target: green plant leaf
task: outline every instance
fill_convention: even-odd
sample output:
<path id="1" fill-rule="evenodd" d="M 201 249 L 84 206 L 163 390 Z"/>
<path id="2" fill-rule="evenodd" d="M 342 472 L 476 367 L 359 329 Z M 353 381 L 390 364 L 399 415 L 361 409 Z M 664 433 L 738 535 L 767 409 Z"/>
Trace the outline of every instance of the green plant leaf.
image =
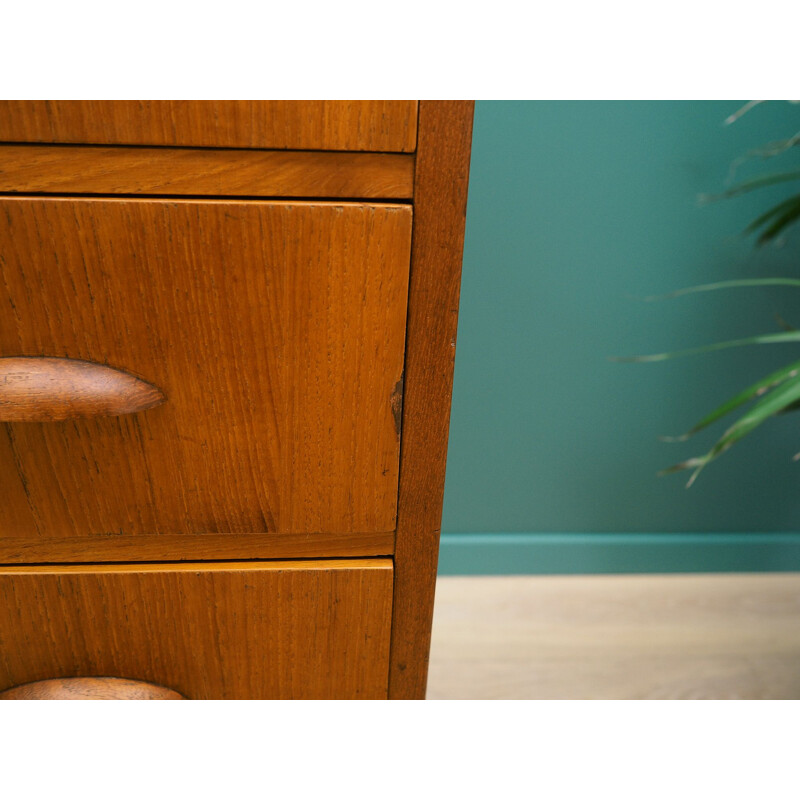
<path id="1" fill-rule="evenodd" d="M 764 159 L 772 158 L 781 154 L 800 144 L 800 132 L 798 132 L 788 139 L 783 139 L 770 142 L 762 148 L 752 151 L 752 155 Z"/>
<path id="2" fill-rule="evenodd" d="M 643 298 L 645 302 L 650 302 L 673 298 L 689 294 L 730 288 L 751 287 L 780 286 L 800 287 L 800 279 L 784 278 L 761 278 L 759 279 L 749 279 L 729 280 L 683 288 L 663 295 L 654 295 Z"/>
<path id="3" fill-rule="evenodd" d="M 671 352 L 639 356 L 621 357 L 610 357 L 611 361 L 626 363 L 641 363 L 662 361 L 678 357 L 698 354 L 730 348 L 755 344 L 768 344 L 794 342 L 800 341 L 800 331 L 785 331 L 780 333 L 768 334 L 741 339 L 714 343 L 700 347 Z"/>
<path id="4" fill-rule="evenodd" d="M 698 198 L 701 203 L 709 203 L 722 199 L 735 197 L 754 190 L 790 181 L 800 180 L 800 171 L 790 171 L 792 172 L 775 173 L 759 176 L 742 182 L 732 187 L 717 195 L 702 195 Z"/>
<path id="5" fill-rule="evenodd" d="M 775 218 L 771 224 L 767 226 L 757 239 L 757 244 L 762 245 L 778 236 L 787 227 L 798 220 L 800 217 L 800 197 L 797 197 L 793 206 L 789 207 Z"/>
<path id="6" fill-rule="evenodd" d="M 800 145 L 800 131 L 793 136 L 787 139 L 783 139 L 770 142 L 763 147 L 754 149 L 747 152 L 733 161 L 730 167 L 727 183 L 731 183 L 735 178 L 736 172 L 744 163 L 757 158 L 764 160 L 776 157 L 796 146 Z"/>
<path id="7" fill-rule="evenodd" d="M 795 361 L 761 379 L 718 406 L 684 435 L 666 441 L 683 441 L 751 401 L 753 405 L 718 440 L 707 453 L 683 461 L 659 472 L 663 475 L 683 470 L 694 470 L 686 486 L 691 486 L 704 468 L 768 419 L 777 415 L 800 410 L 800 361 Z M 800 341 L 800 332 L 776 317 L 783 332 L 721 342 L 679 351 L 613 359 L 622 362 L 652 362 L 753 344 L 768 344 Z M 762 245 L 775 239 L 791 226 L 800 222 L 800 194 L 795 194 L 768 209 L 747 226 L 746 233 L 757 233 L 757 244 Z M 704 202 L 736 197 L 755 190 L 800 180 L 800 169 L 761 175 L 732 185 L 719 195 L 703 195 L 699 199 Z M 800 279 L 784 278 L 764 278 L 724 281 L 689 287 L 665 295 L 646 297 L 647 301 L 727 288 L 777 286 L 800 288 Z M 800 131 L 791 137 L 767 143 L 764 147 L 750 151 L 734 161 L 731 167 L 728 183 L 732 182 L 738 167 L 751 158 L 773 158 L 800 144 Z M 732 123 L 763 101 L 750 101 L 725 120 L 726 125 Z M 800 452 L 794 458 L 800 460 Z"/>
<path id="8" fill-rule="evenodd" d="M 696 457 L 675 464 L 667 468 L 660 470 L 657 474 L 658 478 L 664 476 L 688 469 L 691 469 L 700 466 L 704 461 L 704 457 Z"/>
<path id="9" fill-rule="evenodd" d="M 800 361 L 796 361 L 774 372 L 748 387 L 716 408 L 694 426 L 686 433 L 677 437 L 660 437 L 664 441 L 685 441 L 691 436 L 704 429 L 731 412 L 756 397 L 762 395 L 778 386 L 785 381 L 800 374 Z"/>
<path id="10" fill-rule="evenodd" d="M 767 101 L 755 101 L 751 100 L 728 117 L 723 123 L 726 125 L 732 124 L 753 108 Z"/>
<path id="11" fill-rule="evenodd" d="M 789 413 L 800 410 L 800 401 L 796 401 L 783 409 L 778 413 L 782 414 Z"/>
<path id="12" fill-rule="evenodd" d="M 682 462 L 664 470 L 661 474 L 667 474 L 689 468 L 695 469 L 687 484 L 687 488 L 693 484 L 702 469 L 763 423 L 800 399 L 800 374 L 788 380 L 765 396 L 759 401 L 729 429 L 705 455 Z"/>
<path id="13" fill-rule="evenodd" d="M 800 201 L 800 195 L 795 195 L 780 203 L 773 207 L 750 223 L 745 229 L 745 233 L 751 233 L 771 219 L 776 216 L 791 208 Z"/>
<path id="14" fill-rule="evenodd" d="M 728 449 L 734 444 L 768 419 L 783 411 L 800 399 L 800 377 L 794 377 L 765 396 L 757 403 L 727 431 L 706 456 L 704 463 L 697 468 L 697 472 Z"/>
<path id="15" fill-rule="evenodd" d="M 800 132 L 798 132 L 788 138 L 768 142 L 765 146 L 751 150 L 744 154 L 740 159 L 756 158 L 769 159 L 781 154 L 800 144 Z"/>

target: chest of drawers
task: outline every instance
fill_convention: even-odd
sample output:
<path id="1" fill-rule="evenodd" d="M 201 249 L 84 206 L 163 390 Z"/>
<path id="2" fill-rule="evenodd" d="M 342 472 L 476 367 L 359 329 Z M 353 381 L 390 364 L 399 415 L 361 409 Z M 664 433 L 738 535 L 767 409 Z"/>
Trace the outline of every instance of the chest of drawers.
<path id="1" fill-rule="evenodd" d="M 467 102 L 298 101 L 0 102 L 0 365 L 0 691 L 41 680 L 101 677 L 122 678 L 165 686 L 189 698 L 424 698 L 441 511 L 473 107 Z"/>

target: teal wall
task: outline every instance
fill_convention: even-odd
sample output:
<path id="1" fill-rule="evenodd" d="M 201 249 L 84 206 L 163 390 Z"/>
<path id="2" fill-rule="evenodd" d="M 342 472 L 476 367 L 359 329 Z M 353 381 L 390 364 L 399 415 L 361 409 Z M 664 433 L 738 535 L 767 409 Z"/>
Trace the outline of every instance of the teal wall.
<path id="1" fill-rule="evenodd" d="M 709 467 L 689 491 L 683 474 L 658 479 L 658 469 L 705 450 L 719 430 L 685 444 L 664 444 L 657 436 L 681 433 L 726 397 L 800 353 L 794 345 L 742 349 L 654 364 L 619 364 L 608 356 L 662 351 L 775 330 L 774 312 L 800 326 L 800 311 L 790 290 L 734 290 L 645 304 L 635 298 L 725 278 L 797 274 L 798 248 L 791 236 L 784 246 L 758 250 L 741 234 L 747 222 L 788 191 L 782 188 L 701 207 L 697 195 L 722 190 L 732 162 L 744 152 L 800 130 L 800 109 L 785 103 L 766 104 L 727 127 L 721 123 L 741 102 L 658 102 L 478 102 L 476 107 L 455 378 L 445 498 L 441 568 L 443 572 L 644 571 L 800 568 L 800 467 L 789 459 L 800 450 L 800 417 L 792 414 L 772 422 Z M 743 164 L 737 177 L 800 164 L 795 151 L 773 161 Z"/>

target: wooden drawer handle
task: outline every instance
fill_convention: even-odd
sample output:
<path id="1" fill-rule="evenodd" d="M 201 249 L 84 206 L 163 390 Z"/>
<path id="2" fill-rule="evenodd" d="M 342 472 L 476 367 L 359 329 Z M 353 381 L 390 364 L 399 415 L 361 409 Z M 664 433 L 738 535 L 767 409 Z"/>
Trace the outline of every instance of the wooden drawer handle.
<path id="1" fill-rule="evenodd" d="M 145 682 L 119 678 L 99 677 L 87 677 L 85 678 L 68 678 L 44 680 L 15 686 L 0 693 L 0 700 L 178 700 L 187 699 L 182 695 L 168 688 Z"/>
<path id="2" fill-rule="evenodd" d="M 164 403 L 165 397 L 160 389 L 134 376 L 111 367 L 80 360 L 46 357 L 0 357 L 0 422 L 24 421 L 39 422 L 102 416 L 114 416 L 142 411 Z"/>

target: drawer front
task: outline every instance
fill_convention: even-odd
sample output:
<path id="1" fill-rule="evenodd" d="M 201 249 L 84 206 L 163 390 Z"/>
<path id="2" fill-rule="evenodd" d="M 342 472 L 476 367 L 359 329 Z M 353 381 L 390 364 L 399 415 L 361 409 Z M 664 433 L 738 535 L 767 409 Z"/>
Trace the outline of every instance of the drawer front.
<path id="1" fill-rule="evenodd" d="M 90 100 L 48 101 L 7 101 L 0 101 L 0 141 L 196 147 L 215 147 L 392 152 L 413 152 L 416 141 L 417 103 L 413 101 L 104 101 Z"/>
<path id="2" fill-rule="evenodd" d="M 388 559 L 342 561 L 293 562 L 42 568 L 0 568 L 0 691 L 32 681 L 83 676 L 104 676 L 146 681 L 171 688 L 190 699 L 384 699 L 387 695 L 388 664 L 393 570 Z"/>
<path id="3" fill-rule="evenodd" d="M 395 522 L 399 453 L 399 419 L 412 213 L 408 206 L 291 202 L 8 198 L 0 200 L 0 356 L 41 356 L 82 360 L 124 371 L 158 388 L 166 400 L 139 412 L 54 421 L 0 422 L 0 487 L 4 499 L 0 539 L 131 536 L 150 534 L 325 533 L 393 531 Z"/>

